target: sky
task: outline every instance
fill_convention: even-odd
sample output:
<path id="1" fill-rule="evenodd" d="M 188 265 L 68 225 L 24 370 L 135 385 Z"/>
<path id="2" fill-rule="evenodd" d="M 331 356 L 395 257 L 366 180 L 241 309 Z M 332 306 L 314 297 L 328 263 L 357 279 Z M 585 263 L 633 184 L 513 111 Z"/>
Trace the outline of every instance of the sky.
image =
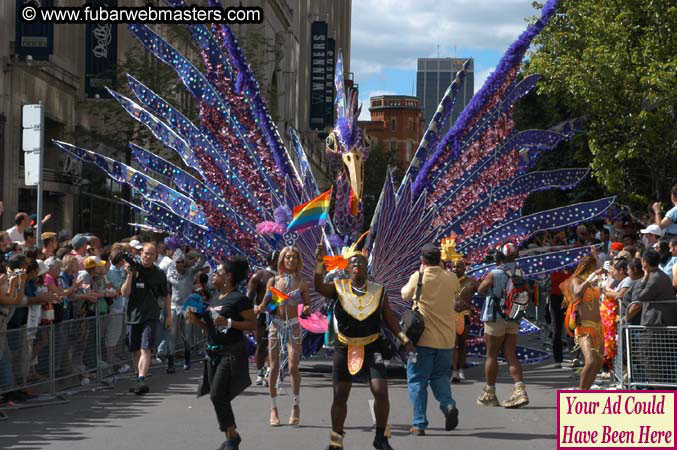
<path id="1" fill-rule="evenodd" d="M 360 92 L 360 101 L 363 105 L 360 120 L 369 120 L 368 99 L 373 96 L 394 94 L 405 95 L 415 95 L 416 64 L 417 58 L 438 56 L 442 57 L 475 58 L 475 92 L 480 88 L 509 46 L 527 26 L 527 19 L 540 13 L 531 6 L 530 0 L 356 0 L 352 4 L 351 57 L 351 69 Z"/>

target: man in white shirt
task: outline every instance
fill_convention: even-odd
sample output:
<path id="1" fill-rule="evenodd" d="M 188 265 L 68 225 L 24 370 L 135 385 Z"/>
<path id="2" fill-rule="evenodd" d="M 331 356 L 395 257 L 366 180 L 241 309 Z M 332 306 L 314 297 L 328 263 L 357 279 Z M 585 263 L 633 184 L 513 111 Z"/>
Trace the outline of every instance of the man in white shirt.
<path id="1" fill-rule="evenodd" d="M 21 212 L 15 216 L 15 226 L 7 230 L 10 238 L 13 243 L 20 243 L 24 242 L 24 230 L 29 228 L 30 224 L 29 217 L 27 213 Z"/>
<path id="2" fill-rule="evenodd" d="M 662 207 L 661 203 L 657 202 L 652 205 L 652 208 L 655 214 L 655 224 L 659 225 L 661 229 L 663 229 L 667 237 L 677 236 L 677 183 L 672 187 L 671 194 L 671 199 L 674 207 L 665 214 L 665 217 L 662 217 Z"/>

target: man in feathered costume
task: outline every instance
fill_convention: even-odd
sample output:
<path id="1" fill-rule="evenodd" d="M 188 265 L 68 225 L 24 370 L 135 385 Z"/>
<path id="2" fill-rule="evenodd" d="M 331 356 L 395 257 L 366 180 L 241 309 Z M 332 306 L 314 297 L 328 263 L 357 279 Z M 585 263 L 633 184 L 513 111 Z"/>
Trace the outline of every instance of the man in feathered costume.
<path id="1" fill-rule="evenodd" d="M 343 251 L 340 257 L 328 258 L 331 268 L 343 269 L 347 267 L 350 278 L 335 280 L 332 285 L 324 282 L 324 245 L 317 246 L 314 282 L 315 290 L 327 298 L 336 300 L 333 317 L 333 322 L 328 325 L 334 328 L 336 339 L 333 360 L 333 382 L 334 396 L 331 410 L 332 428 L 328 450 L 343 449 L 344 424 L 347 414 L 347 402 L 353 381 L 360 376 L 368 377 L 371 390 L 375 400 L 376 434 L 373 444 L 376 449 L 387 450 L 392 449 L 385 435 L 389 411 L 389 405 L 385 363 L 383 355 L 384 347 L 380 331 L 382 319 L 393 334 L 397 336 L 408 351 L 415 352 L 414 347 L 402 331 L 396 318 L 391 309 L 383 286 L 367 279 L 368 257 L 358 246 L 368 232 L 361 236 L 359 240 Z"/>

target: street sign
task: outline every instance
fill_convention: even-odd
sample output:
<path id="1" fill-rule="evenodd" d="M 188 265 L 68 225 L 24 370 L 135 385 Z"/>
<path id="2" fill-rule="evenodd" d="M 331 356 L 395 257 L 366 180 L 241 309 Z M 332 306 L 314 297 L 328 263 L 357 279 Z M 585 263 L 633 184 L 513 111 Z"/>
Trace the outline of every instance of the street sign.
<path id="1" fill-rule="evenodd" d="M 325 96 L 326 84 L 326 58 L 327 22 L 316 21 L 311 24 L 311 72 L 310 95 L 309 125 L 310 129 L 321 130 L 325 128 L 326 124 L 326 100 Z"/>
<path id="2" fill-rule="evenodd" d="M 22 148 L 24 152 L 25 186 L 38 186 L 40 175 L 42 168 L 42 160 L 41 155 L 42 151 L 43 127 L 43 122 L 42 105 L 36 104 L 31 105 L 24 105 L 22 113 L 22 124 L 23 128 L 22 135 Z"/>
<path id="3" fill-rule="evenodd" d="M 25 186 L 37 186 L 37 240 L 39 246 L 41 242 L 43 207 L 43 179 L 42 175 L 43 163 L 44 141 L 44 112 L 42 104 L 33 104 L 31 105 L 24 105 L 22 109 L 22 148 L 24 152 L 25 182 Z"/>

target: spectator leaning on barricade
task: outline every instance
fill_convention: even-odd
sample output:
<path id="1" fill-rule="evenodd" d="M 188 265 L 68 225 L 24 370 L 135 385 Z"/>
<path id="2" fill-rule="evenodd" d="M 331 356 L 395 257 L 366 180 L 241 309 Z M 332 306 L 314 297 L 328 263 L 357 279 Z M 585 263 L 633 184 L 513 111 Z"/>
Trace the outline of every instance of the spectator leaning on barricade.
<path id="1" fill-rule="evenodd" d="M 19 356 L 19 362 L 16 366 L 21 368 L 22 382 L 28 381 L 28 376 L 33 366 L 33 345 L 37 335 L 35 328 L 39 325 L 40 320 L 42 313 L 42 304 L 49 303 L 56 301 L 56 296 L 45 289 L 38 283 L 38 279 L 47 272 L 47 268 L 43 261 L 31 261 L 26 268 L 26 276 L 25 293 L 26 301 L 22 303 L 22 307 L 17 307 L 11 320 L 12 328 L 17 329 L 22 328 L 26 328 L 26 332 L 21 347 L 13 350 L 21 352 L 14 354 Z"/>
<path id="2" fill-rule="evenodd" d="M 26 258 L 22 255 L 14 255 L 7 261 L 7 274 L 0 274 L 0 391 L 7 391 L 15 386 L 13 369 L 12 352 L 8 344 L 7 330 L 10 318 L 13 316 L 16 306 L 19 305 L 24 297 L 24 292 L 26 279 L 25 268 L 27 264 Z M 13 392 L 9 392 L 5 396 L 5 400 L 11 400 L 23 398 Z"/>
<path id="3" fill-rule="evenodd" d="M 113 355 L 116 355 L 116 348 L 120 342 L 123 336 L 124 318 L 124 314 L 126 310 L 127 298 L 121 295 L 121 289 L 127 275 L 124 265 L 125 264 L 123 256 L 126 251 L 122 245 L 114 243 L 109 256 L 110 267 L 105 278 L 115 292 L 115 297 L 113 297 L 110 306 L 109 316 L 106 325 L 105 339 L 108 358 L 108 362 L 113 365 L 118 364 L 118 359 Z M 118 373 L 126 373 L 130 369 L 129 365 L 122 363 L 118 369 Z"/>
<path id="4" fill-rule="evenodd" d="M 41 234 L 41 255 L 43 260 L 47 260 L 49 257 L 54 256 L 58 246 L 56 239 L 56 233 L 52 232 L 45 232 Z"/>
<path id="5" fill-rule="evenodd" d="M 77 259 L 80 269 L 84 268 L 83 267 L 83 261 L 87 256 L 86 251 L 87 253 L 87 237 L 81 234 L 77 234 L 72 238 L 70 243 L 72 248 L 71 254 Z"/>
<path id="6" fill-rule="evenodd" d="M 91 256 L 84 259 L 82 264 L 84 268 L 78 272 L 76 282 L 79 286 L 75 296 L 77 302 L 74 309 L 75 318 L 78 319 L 76 338 L 74 342 L 75 348 L 73 352 L 73 363 L 75 367 L 81 374 L 83 386 L 89 383 L 88 370 L 92 368 L 95 358 L 92 353 L 96 351 L 96 331 L 94 319 L 98 302 L 103 295 L 99 286 L 95 281 L 98 276 L 96 272 L 97 268 L 105 266 L 105 262 L 96 257 Z"/>
<path id="7" fill-rule="evenodd" d="M 643 248 L 647 249 L 651 248 L 657 250 L 659 241 L 663 236 L 664 232 L 657 224 L 651 224 L 646 228 L 639 231 L 642 235 L 642 240 Z"/>
<path id="8" fill-rule="evenodd" d="M 140 396 L 150 391 L 145 380 L 151 362 L 151 352 L 153 345 L 155 328 L 160 316 L 160 311 L 164 308 L 167 314 L 166 327 L 172 326 L 169 318 L 171 304 L 168 292 L 166 275 L 153 264 L 156 259 L 156 250 L 153 244 L 147 243 L 143 248 L 140 265 L 138 261 L 133 267 L 127 267 L 128 274 L 121 290 L 122 295 L 129 298 L 127 312 L 127 316 L 129 343 L 129 350 L 134 353 L 135 366 L 138 371 L 137 385 L 130 390 Z"/>
<path id="9" fill-rule="evenodd" d="M 495 256 L 496 266 L 479 285 L 478 292 L 486 297 L 482 313 L 482 321 L 484 325 L 484 335 L 487 351 L 485 366 L 486 385 L 481 396 L 477 400 L 478 405 L 491 406 L 499 406 L 500 404 L 496 395 L 495 386 L 498 370 L 498 353 L 502 349 L 509 366 L 510 373 L 515 383 L 515 387 L 509 399 L 503 402 L 503 406 L 507 408 L 518 408 L 529 403 L 523 377 L 521 365 L 516 354 L 516 344 L 519 331 L 519 324 L 518 320 L 507 319 L 503 317 L 497 305 L 506 294 L 505 289 L 511 276 L 522 276 L 522 272 L 514 262 L 518 254 L 517 247 L 510 242 L 496 249 Z"/>
<path id="10" fill-rule="evenodd" d="M 636 291 L 633 290 L 632 302 L 641 302 L 632 304 L 628 311 L 628 319 L 632 319 L 637 314 L 641 312 L 640 324 L 644 326 L 672 326 L 677 325 L 677 321 L 675 305 L 669 301 L 675 302 L 675 295 L 671 279 L 657 267 L 661 257 L 656 250 L 646 249 L 642 256 L 642 265 L 644 272 L 643 278 L 637 282 L 638 286 Z"/>
<path id="11" fill-rule="evenodd" d="M 629 320 L 627 316 L 628 309 L 633 297 L 637 297 L 640 285 L 639 281 L 643 278 L 644 274 L 641 259 L 637 258 L 632 258 L 628 265 L 628 273 L 630 280 L 630 287 L 624 292 L 622 304 L 623 305 L 622 312 L 626 315 L 626 319 L 630 325 L 640 325 L 640 315 L 636 314 Z"/>
<path id="12" fill-rule="evenodd" d="M 421 251 L 421 265 L 419 271 L 411 275 L 409 281 L 401 290 L 402 297 L 406 302 L 415 298 L 418 283 L 422 282 L 420 296 L 415 305 L 423 317 L 425 325 L 424 331 L 416 345 L 417 356 L 415 362 L 409 359 L 407 363 L 407 377 L 409 392 L 413 405 L 413 425 L 410 432 L 417 435 L 423 435 L 428 423 L 426 416 L 428 389 L 429 385 L 440 404 L 440 408 L 445 416 L 445 430 L 453 430 L 458 425 L 458 410 L 452 396 L 449 378 L 456 335 L 455 328 L 455 314 L 454 304 L 460 290 L 459 282 L 455 274 L 445 270 L 440 266 L 441 258 L 440 249 L 432 244 L 426 244 Z"/>
<path id="13" fill-rule="evenodd" d="M 673 206 L 665 215 L 663 218 L 662 213 L 662 207 L 661 203 L 657 202 L 652 205 L 653 210 L 655 214 L 655 224 L 665 231 L 665 237 L 677 237 L 677 184 L 674 184 L 671 190 L 671 198 Z"/>

